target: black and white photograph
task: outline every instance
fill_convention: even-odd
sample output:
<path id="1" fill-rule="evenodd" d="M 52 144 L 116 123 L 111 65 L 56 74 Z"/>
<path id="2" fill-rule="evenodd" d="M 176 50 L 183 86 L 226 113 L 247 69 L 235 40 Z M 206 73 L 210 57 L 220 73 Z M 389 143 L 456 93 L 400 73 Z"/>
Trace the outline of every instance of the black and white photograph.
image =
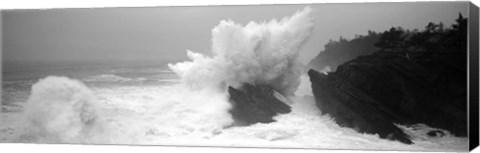
<path id="1" fill-rule="evenodd" d="M 356 150 L 425 151 L 464 152 L 469 150 L 468 89 L 468 51 L 469 7 L 474 4 L 465 1 L 445 2 L 396 2 L 241 5 L 75 8 L 33 9 L 1 9 L 1 25 L 2 29 L 0 143 L 114 145 L 232 147 Z"/>

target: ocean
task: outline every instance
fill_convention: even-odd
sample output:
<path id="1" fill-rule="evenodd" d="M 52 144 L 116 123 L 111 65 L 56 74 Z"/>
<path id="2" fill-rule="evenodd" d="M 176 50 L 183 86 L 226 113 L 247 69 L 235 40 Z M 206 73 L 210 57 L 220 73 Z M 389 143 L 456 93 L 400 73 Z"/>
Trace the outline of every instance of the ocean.
<path id="1" fill-rule="evenodd" d="M 147 86 L 156 86 L 164 84 L 168 84 L 179 80 L 178 76 L 166 67 L 166 64 L 151 62 L 112 62 L 108 63 L 104 62 L 57 62 L 43 62 L 27 63 L 5 64 L 3 69 L 2 92 L 2 107 L 8 111 L 9 106 L 15 107 L 17 103 L 25 102 L 27 99 L 32 85 L 40 79 L 50 76 L 63 76 L 81 81 L 93 89 L 104 89 L 122 86 L 134 87 Z"/>
<path id="2" fill-rule="evenodd" d="M 414 145 L 406 145 L 398 142 L 381 139 L 376 135 L 356 133 L 353 129 L 339 127 L 328 115 L 322 116 L 315 105 L 313 97 L 308 91 L 309 87 L 308 76 L 302 75 L 301 84 L 295 96 L 287 97 L 291 100 L 292 112 L 288 114 L 279 115 L 275 117 L 276 122 L 266 124 L 260 123 L 244 127 L 230 127 L 231 117 L 225 110 L 230 108 L 225 92 L 193 90 L 182 84 L 180 77 L 168 68 L 167 62 L 147 63 L 99 63 L 71 64 L 63 62 L 38 64 L 6 65 L 3 70 L 2 93 L 1 134 L 1 142 L 32 143 L 67 143 L 102 144 L 157 145 L 208 146 L 303 148 L 334 149 L 414 150 L 463 151 L 467 149 L 467 138 L 457 137 L 450 135 L 442 137 L 429 137 L 425 134 L 432 128 L 420 124 L 415 127 L 400 126 L 413 136 Z M 46 119 L 62 121 L 51 125 L 33 123 L 33 126 L 42 126 L 41 130 L 33 130 L 24 112 L 24 108 L 31 94 L 33 85 L 48 76 L 63 76 L 82 82 L 93 93 L 94 100 L 90 100 L 95 107 L 95 127 L 86 132 L 73 132 L 68 130 L 81 125 L 71 123 L 73 119 L 64 112 L 57 113 Z M 56 106 L 47 105 L 35 108 L 45 109 L 49 112 L 55 112 Z M 51 95 L 60 94 L 56 91 L 50 91 Z M 63 119 L 57 116 L 68 116 Z M 67 110 L 64 105 L 60 108 Z"/>

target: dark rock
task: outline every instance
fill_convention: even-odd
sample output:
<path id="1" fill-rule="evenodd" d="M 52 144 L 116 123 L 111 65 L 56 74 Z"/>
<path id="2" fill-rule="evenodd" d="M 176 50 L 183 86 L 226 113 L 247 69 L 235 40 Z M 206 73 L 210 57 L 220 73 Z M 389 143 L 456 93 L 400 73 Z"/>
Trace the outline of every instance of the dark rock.
<path id="1" fill-rule="evenodd" d="M 383 138 L 390 138 L 406 143 L 412 143 L 405 134 L 393 124 L 395 123 L 406 125 L 421 123 L 437 128 L 445 129 L 458 136 L 466 136 L 467 129 L 466 98 L 467 81 L 466 72 L 466 55 L 461 52 L 439 52 L 426 55 L 422 54 L 416 55 L 416 60 L 409 60 L 400 53 L 392 53 L 378 52 L 371 55 L 359 57 L 339 66 L 336 71 L 327 75 L 310 70 L 309 74 L 317 105 L 323 114 L 329 114 L 335 119 L 337 123 L 343 126 L 355 128 L 360 132 L 377 133 Z"/>
<path id="2" fill-rule="evenodd" d="M 445 133 L 439 130 L 431 130 L 433 131 L 429 131 L 427 134 L 428 136 L 433 137 L 440 137 L 445 136 Z"/>
<path id="3" fill-rule="evenodd" d="M 235 121 L 235 125 L 242 126 L 249 125 L 257 123 L 266 123 L 273 122 L 273 116 L 279 114 L 283 114 L 291 112 L 290 106 L 286 104 L 277 98 L 276 94 L 274 89 L 269 86 L 263 85 L 258 85 L 256 86 L 245 83 L 241 89 L 236 89 L 232 87 L 229 87 L 228 90 L 230 97 L 230 101 L 233 105 L 233 108 L 229 111 L 232 115 Z"/>
<path id="4" fill-rule="evenodd" d="M 321 111 L 322 114 L 329 114 L 335 119 L 336 123 L 343 127 L 349 127 L 355 129 L 359 132 L 372 134 L 377 133 L 381 138 L 385 138 L 393 140 L 397 140 L 408 144 L 412 143 L 408 136 L 392 123 L 387 113 L 383 113 L 381 105 L 375 100 L 359 91 L 347 82 L 342 82 L 334 78 L 330 78 L 325 75 L 312 70 L 308 72 L 311 79 L 313 91 L 317 106 Z"/>

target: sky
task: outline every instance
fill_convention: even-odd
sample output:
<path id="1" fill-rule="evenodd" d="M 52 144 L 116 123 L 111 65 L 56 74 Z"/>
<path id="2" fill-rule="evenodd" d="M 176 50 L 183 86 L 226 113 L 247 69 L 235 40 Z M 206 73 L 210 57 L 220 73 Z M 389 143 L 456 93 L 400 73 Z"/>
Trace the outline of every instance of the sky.
<path id="1" fill-rule="evenodd" d="M 418 2 L 414 3 L 372 3 L 289 5 L 220 6 L 172 7 L 107 8 L 77 9 L 10 10 L 2 10 L 2 43 L 3 61 L 10 62 L 50 61 L 60 60 L 67 61 L 124 60 L 160 60 L 171 59 L 180 61 L 187 59 L 186 49 L 210 55 L 211 31 L 222 20 L 229 19 L 244 25 L 251 21 L 262 22 L 289 16 L 309 5 L 314 11 L 315 26 L 311 37 L 301 49 L 300 58 L 305 64 L 323 50 L 323 46 L 331 39 L 336 41 L 341 36 L 345 38 L 354 38 L 357 34 L 364 35 L 370 30 L 380 32 L 388 29 L 393 26 L 400 26 L 406 29 L 422 29 L 430 22 L 443 22 L 447 27 L 454 23 L 460 12 L 467 17 L 468 2 Z"/>

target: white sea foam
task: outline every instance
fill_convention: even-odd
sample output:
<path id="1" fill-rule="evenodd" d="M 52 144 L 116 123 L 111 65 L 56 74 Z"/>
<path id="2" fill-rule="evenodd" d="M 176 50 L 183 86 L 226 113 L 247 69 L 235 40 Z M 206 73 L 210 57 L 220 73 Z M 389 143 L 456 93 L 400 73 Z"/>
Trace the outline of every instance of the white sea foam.
<path id="1" fill-rule="evenodd" d="M 285 17 L 279 21 L 273 20 L 267 23 L 261 23 L 251 22 L 245 26 L 237 24 L 232 21 L 221 21 L 219 25 L 212 30 L 212 49 L 213 57 L 209 57 L 199 53 L 187 51 L 188 57 L 192 60 L 175 64 L 169 64 L 169 68 L 179 75 L 184 85 L 188 86 L 191 91 L 202 92 L 208 91 L 212 95 L 204 98 L 214 97 L 218 97 L 218 100 L 213 99 L 209 100 L 194 100 L 198 103 L 203 103 L 207 101 L 210 103 L 215 102 L 215 105 L 209 105 L 208 110 L 215 110 L 223 113 L 214 113 L 222 116 L 213 116 L 220 119 L 219 125 L 229 125 L 232 121 L 228 111 L 231 107 L 228 101 L 228 94 L 225 90 L 227 86 L 239 87 L 244 83 L 269 85 L 284 95 L 292 95 L 295 91 L 300 83 L 300 77 L 304 67 L 298 59 L 300 48 L 310 35 L 313 27 L 312 9 L 308 7 L 300 11 L 289 17 Z M 226 123 L 222 121 L 230 121 L 230 123 Z"/>
<path id="2" fill-rule="evenodd" d="M 98 95 L 98 101 L 100 109 L 99 116 L 105 117 L 105 128 L 110 129 L 105 134 L 109 136 L 113 143 L 128 144 L 156 144 L 150 139 L 155 139 L 158 144 L 176 138 L 181 139 L 182 137 L 199 138 L 207 137 L 213 135 L 232 123 L 232 119 L 229 113 L 222 110 L 229 107 L 228 103 L 223 103 L 228 100 L 222 94 L 218 94 L 218 91 L 199 90 L 192 90 L 180 84 L 157 87 L 150 86 L 146 87 L 123 87 L 112 89 L 99 88 L 95 90 Z"/>
<path id="3" fill-rule="evenodd" d="M 95 97 L 93 93 L 81 82 L 64 77 L 50 76 L 40 80 L 32 86 L 31 94 L 27 102 L 24 107 L 24 114 L 22 122 L 25 128 L 23 132 L 23 137 L 28 137 L 31 141 L 50 142 L 83 142 L 85 136 L 89 135 L 90 130 L 94 129 L 94 125 L 96 118 L 96 113 L 94 105 Z"/>
<path id="4" fill-rule="evenodd" d="M 300 49 L 303 44 L 309 37 L 313 28 L 313 18 L 311 17 L 312 9 L 308 7 L 300 11 L 289 17 L 285 17 L 279 21 L 275 20 L 265 23 L 261 23 L 251 22 L 245 26 L 240 25 L 228 20 L 221 21 L 219 25 L 212 30 L 212 46 L 211 51 L 214 56 L 210 57 L 199 53 L 187 50 L 187 54 L 191 61 L 174 64 L 169 64 L 169 68 L 179 75 L 183 80 L 187 84 L 194 88 L 224 87 L 227 85 L 238 87 L 245 83 L 270 85 L 275 89 L 285 95 L 292 95 L 296 90 L 300 82 L 300 76 L 304 69 L 303 64 L 299 61 L 298 57 Z"/>
<path id="5" fill-rule="evenodd" d="M 313 96 L 313 91 L 311 87 L 311 84 L 309 76 L 307 74 L 303 74 L 300 78 L 301 80 L 300 84 L 298 88 L 295 93 L 295 96 Z"/>
<path id="6" fill-rule="evenodd" d="M 330 66 L 325 66 L 320 72 L 324 74 L 327 74 L 332 71 Z"/>
<path id="7" fill-rule="evenodd" d="M 93 88 L 91 92 L 78 82 L 65 78 L 61 79 L 44 79 L 37 83 L 29 101 L 26 105 L 30 124 L 23 124 L 29 131 L 16 142 L 88 143 L 168 145 L 228 146 L 273 147 L 281 147 L 357 149 L 410 150 L 464 151 L 467 147 L 468 138 L 459 138 L 448 135 L 444 137 L 428 137 L 425 133 L 431 129 L 425 126 L 419 126 L 418 130 L 411 129 L 404 127 L 408 134 L 413 134 L 414 145 L 407 145 L 399 142 L 381 139 L 376 135 L 358 133 L 352 129 L 339 127 L 329 116 L 322 116 L 316 107 L 313 96 L 308 95 L 287 97 L 291 100 L 292 112 L 274 117 L 276 122 L 265 124 L 260 123 L 244 127 L 224 127 L 231 123 L 231 116 L 222 109 L 229 107 L 224 96 L 217 91 L 201 90 L 193 90 L 181 84 L 155 87 L 151 86 L 129 86 L 110 88 Z M 20 129 L 8 126 L 2 127 L 2 140 L 9 139 Z M 92 115 L 95 119 L 94 124 L 82 121 L 81 113 Z M 80 109 L 77 104 L 82 101 L 94 105 L 95 109 Z M 13 117 L 1 118 L 3 123 L 18 119 L 17 113 L 7 113 Z"/>
<path id="8" fill-rule="evenodd" d="M 228 125 L 231 121 L 221 116 L 229 116 L 229 114 L 223 114 L 216 105 L 225 99 L 221 96 L 213 92 L 200 92 L 186 88 L 182 85 L 174 85 L 159 87 L 130 87 L 111 89 L 96 89 L 101 109 L 99 115 L 106 119 L 105 128 L 109 129 L 105 134 L 113 140 L 109 143 L 122 144 L 140 144 L 220 146 L 277 147 L 322 148 L 339 149 L 372 149 L 395 150 L 435 150 L 440 151 L 457 150 L 465 150 L 467 138 L 445 137 L 430 138 L 424 135 L 429 130 L 416 131 L 414 138 L 414 145 L 407 145 L 399 142 L 382 139 L 377 135 L 359 133 L 350 128 L 343 128 L 339 126 L 328 116 L 322 116 L 316 106 L 313 96 L 290 96 L 292 112 L 287 114 L 279 115 L 274 118 L 276 122 L 266 124 L 258 123 L 250 126 L 225 128 L 224 125 Z"/>
<path id="9" fill-rule="evenodd" d="M 97 75 L 86 78 L 83 80 L 89 82 L 89 81 L 98 82 L 118 82 L 135 81 L 142 81 L 146 80 L 146 79 L 142 77 L 136 78 L 129 78 L 116 75 L 112 74 L 100 74 L 102 75 Z"/>

